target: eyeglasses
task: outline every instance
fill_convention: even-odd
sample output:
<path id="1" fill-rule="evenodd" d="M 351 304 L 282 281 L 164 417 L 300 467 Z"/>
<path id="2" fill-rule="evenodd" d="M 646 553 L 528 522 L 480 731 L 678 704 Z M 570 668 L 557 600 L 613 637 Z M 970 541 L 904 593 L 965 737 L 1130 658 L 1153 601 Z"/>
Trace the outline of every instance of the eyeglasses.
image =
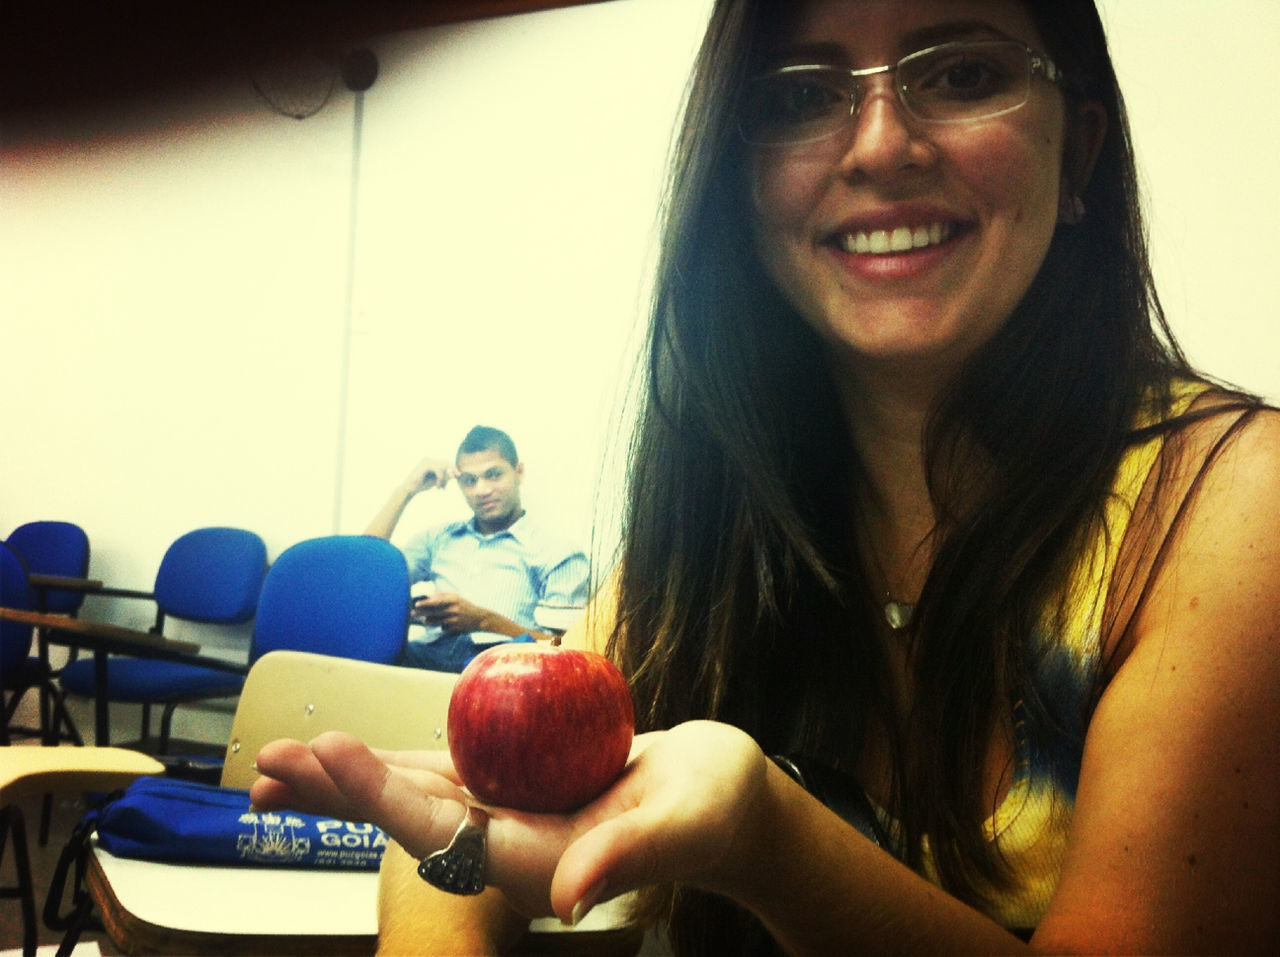
<path id="1" fill-rule="evenodd" d="M 865 77 L 881 74 L 895 74 L 894 88 L 905 111 L 918 120 L 931 123 L 960 123 L 990 118 L 1017 110 L 1028 101 L 1032 77 L 1040 76 L 1052 83 L 1062 83 L 1062 74 L 1047 56 L 1016 40 L 950 42 L 911 53 L 894 64 L 858 70 L 822 65 L 786 66 L 758 76 L 747 84 L 739 117 L 739 132 L 748 143 L 766 146 L 803 144 L 832 137 L 857 113 L 865 97 Z"/>

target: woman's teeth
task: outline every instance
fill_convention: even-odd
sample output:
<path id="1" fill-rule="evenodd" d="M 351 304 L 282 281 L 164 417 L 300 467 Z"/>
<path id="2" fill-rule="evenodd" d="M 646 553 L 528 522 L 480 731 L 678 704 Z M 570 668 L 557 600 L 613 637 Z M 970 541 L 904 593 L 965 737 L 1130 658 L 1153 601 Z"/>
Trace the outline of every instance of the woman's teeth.
<path id="1" fill-rule="evenodd" d="M 876 230 L 844 234 L 839 238 L 839 245 L 845 252 L 861 254 L 877 254 L 898 253 L 940 244 L 950 237 L 952 231 L 950 223 L 935 223 L 931 225 L 914 227 L 899 227 L 892 230 Z"/>

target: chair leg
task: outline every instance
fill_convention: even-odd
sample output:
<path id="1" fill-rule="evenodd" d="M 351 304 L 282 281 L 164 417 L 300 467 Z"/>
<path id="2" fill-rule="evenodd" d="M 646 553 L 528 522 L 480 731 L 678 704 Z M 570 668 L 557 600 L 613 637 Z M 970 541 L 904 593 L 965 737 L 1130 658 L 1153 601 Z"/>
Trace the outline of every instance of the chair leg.
<path id="1" fill-rule="evenodd" d="M 84 742 L 81 734 L 75 724 L 66 705 L 66 697 L 64 692 L 58 691 L 54 694 L 51 716 L 50 743 L 57 744 L 64 740 L 70 741 L 77 746 L 83 746 Z"/>
<path id="2" fill-rule="evenodd" d="M 177 706 L 177 702 L 168 702 L 163 706 L 160 728 L 160 733 L 157 754 L 164 755 L 168 753 L 173 715 Z"/>
<path id="3" fill-rule="evenodd" d="M 50 701 L 47 726 L 42 738 L 42 745 L 47 746 L 58 746 L 64 740 L 70 741 L 76 746 L 83 746 L 83 740 L 66 706 L 65 694 L 55 687 L 51 686 L 47 689 Z M 47 846 L 50 834 L 53 805 L 53 795 L 47 792 L 42 798 L 38 835 L 38 842 L 41 847 Z"/>
<path id="4" fill-rule="evenodd" d="M 29 690 L 38 689 L 40 694 L 39 729 L 23 728 L 13 729 L 23 737 L 38 736 L 44 745 L 55 745 L 64 740 L 73 742 L 77 745 L 83 745 L 83 740 L 66 706 L 66 697 L 64 692 L 51 682 L 28 685 L 12 693 L 4 708 L 4 728 L 0 735 L 0 744 L 8 744 L 12 736 L 11 729 L 13 720 L 21 700 Z"/>
<path id="5" fill-rule="evenodd" d="M 53 698 L 48 680 L 42 680 L 39 686 L 38 693 L 39 724 L 42 744 L 57 744 L 56 729 L 53 724 Z"/>
<path id="6" fill-rule="evenodd" d="M 7 744 L 11 741 L 10 729 L 20 703 L 25 694 L 34 686 L 30 685 L 23 685 L 10 690 L 8 701 L 4 705 L 3 714 L 4 724 L 3 731 L 0 731 L 0 743 Z M 22 729 L 14 728 L 14 732 L 20 732 L 20 736 L 26 736 L 29 729 Z"/>
<path id="7" fill-rule="evenodd" d="M 143 703 L 141 707 L 141 741 L 143 749 L 149 749 L 151 718 L 150 703 Z"/>
<path id="8" fill-rule="evenodd" d="M 17 881 L 17 886 L 0 888 L 0 897 L 20 899 L 23 925 L 22 950 L 24 957 L 34 957 L 37 947 L 37 930 L 33 883 L 26 839 L 24 818 L 20 808 L 14 804 L 0 810 L 0 858 L 2 858 L 6 838 L 11 838 Z"/>
<path id="9" fill-rule="evenodd" d="M 42 796 L 38 840 L 39 846 L 43 847 L 47 846 L 50 834 L 54 797 L 53 793 L 47 793 Z"/>

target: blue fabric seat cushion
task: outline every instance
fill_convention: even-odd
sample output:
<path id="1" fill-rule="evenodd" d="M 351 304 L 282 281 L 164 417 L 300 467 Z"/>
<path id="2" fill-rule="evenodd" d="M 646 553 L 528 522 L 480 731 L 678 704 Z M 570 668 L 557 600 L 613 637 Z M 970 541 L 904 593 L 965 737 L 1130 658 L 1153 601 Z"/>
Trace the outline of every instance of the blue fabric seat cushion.
<path id="1" fill-rule="evenodd" d="M 194 694 L 212 696 L 238 694 L 243 687 L 244 676 L 214 669 L 203 668 L 170 661 L 111 656 L 108 661 L 108 699 L 119 702 L 142 703 L 178 698 Z M 64 689 L 73 694 L 91 698 L 95 693 L 93 659 L 81 659 L 64 667 L 59 679 Z"/>

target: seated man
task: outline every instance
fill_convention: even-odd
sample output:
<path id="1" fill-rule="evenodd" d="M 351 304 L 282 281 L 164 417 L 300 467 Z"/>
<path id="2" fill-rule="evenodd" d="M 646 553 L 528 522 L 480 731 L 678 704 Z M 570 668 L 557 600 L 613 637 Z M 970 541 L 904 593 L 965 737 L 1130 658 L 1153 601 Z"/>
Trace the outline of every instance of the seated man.
<path id="1" fill-rule="evenodd" d="M 366 534 L 389 539 L 408 502 L 422 490 L 444 487 L 455 477 L 474 517 L 432 528 L 414 537 L 404 547 L 411 583 L 430 582 L 428 589 L 414 588 L 415 595 L 428 594 L 414 602 L 414 615 L 426 624 L 425 640 L 411 635 L 401 664 L 443 671 L 461 671 L 467 662 L 487 646 L 527 634 L 549 640 L 555 636 L 536 630 L 533 611 L 538 604 L 584 606 L 588 593 L 589 565 L 586 555 L 534 522 L 521 505 L 520 490 L 524 469 L 510 436 L 498 429 L 478 425 L 461 441 L 453 467 L 438 459 L 424 459 L 395 490 L 366 530 Z"/>

